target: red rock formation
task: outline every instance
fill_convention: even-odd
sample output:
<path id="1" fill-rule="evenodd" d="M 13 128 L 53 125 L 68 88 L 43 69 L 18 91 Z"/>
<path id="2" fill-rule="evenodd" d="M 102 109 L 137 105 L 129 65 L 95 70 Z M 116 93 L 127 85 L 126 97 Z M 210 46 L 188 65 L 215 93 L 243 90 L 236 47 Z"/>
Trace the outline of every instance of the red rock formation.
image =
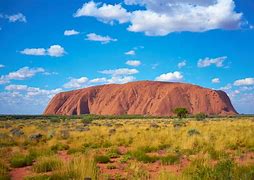
<path id="1" fill-rule="evenodd" d="M 194 85 L 182 83 L 161 82 L 147 81 L 141 81 L 139 82 L 134 82 L 123 84 L 113 84 L 90 87 L 86 88 L 57 94 L 49 103 L 44 113 L 46 115 L 51 115 L 55 114 L 66 115 L 94 114 L 107 115 L 134 114 L 144 115 L 167 116 L 173 114 L 173 110 L 178 107 L 186 107 L 191 114 L 196 114 L 202 112 L 208 115 L 228 115 L 237 114 L 237 113 L 231 103 L 229 98 L 225 92 L 213 90 Z"/>

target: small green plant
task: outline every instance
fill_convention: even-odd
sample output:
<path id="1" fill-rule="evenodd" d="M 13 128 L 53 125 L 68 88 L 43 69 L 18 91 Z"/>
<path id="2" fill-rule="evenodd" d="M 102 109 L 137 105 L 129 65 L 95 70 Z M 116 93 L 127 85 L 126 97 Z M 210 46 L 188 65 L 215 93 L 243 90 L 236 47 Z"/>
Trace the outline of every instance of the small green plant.
<path id="1" fill-rule="evenodd" d="M 98 155 L 100 156 L 95 156 L 95 162 L 100 163 L 109 163 L 110 162 L 110 158 L 108 156 L 102 155 Z"/>
<path id="2" fill-rule="evenodd" d="M 174 120 L 172 123 L 174 128 L 179 128 L 185 126 L 186 126 L 186 122 L 182 120 Z"/>
<path id="3" fill-rule="evenodd" d="M 152 163 L 158 160 L 160 158 L 153 156 L 148 156 L 144 151 L 138 150 L 134 152 L 133 151 L 132 155 L 136 160 L 144 163 Z"/>
<path id="4" fill-rule="evenodd" d="M 232 160 L 228 159 L 220 161 L 219 161 L 214 168 L 214 174 L 215 178 L 213 179 L 220 179 L 222 177 L 225 179 L 233 179 L 233 169 L 235 164 L 234 164 Z"/>
<path id="5" fill-rule="evenodd" d="M 169 165 L 178 163 L 180 160 L 180 156 L 178 155 L 168 155 L 164 157 L 161 157 L 160 160 L 163 165 Z"/>
<path id="6" fill-rule="evenodd" d="M 55 152 L 59 151 L 68 150 L 69 148 L 70 147 L 66 144 L 58 143 L 56 144 L 52 146 L 51 145 L 51 150 Z"/>
<path id="7" fill-rule="evenodd" d="M 47 172 L 55 170 L 59 168 L 63 164 L 62 161 L 58 158 L 54 156 L 50 156 L 48 157 L 42 157 L 38 158 L 36 163 L 33 166 L 33 171 L 37 172 L 38 173 Z"/>
<path id="8" fill-rule="evenodd" d="M 0 180 L 9 180 L 10 179 L 9 174 L 9 169 L 5 164 L 5 163 L 0 160 Z"/>
<path id="9" fill-rule="evenodd" d="M 120 160 L 121 163 L 125 163 L 129 160 L 130 160 L 132 156 L 129 154 L 125 154 L 125 156 L 124 154 Z"/>
<path id="10" fill-rule="evenodd" d="M 110 165 L 107 165 L 107 169 L 116 169 L 116 166 L 112 164 L 108 164 Z"/>
<path id="11" fill-rule="evenodd" d="M 188 110 L 185 108 L 180 107 L 175 109 L 174 110 L 175 115 L 176 114 L 179 119 L 186 118 L 188 113 Z"/>
<path id="12" fill-rule="evenodd" d="M 207 115 L 203 113 L 199 113 L 195 115 L 195 117 L 197 121 L 201 121 L 205 120 L 206 116 Z"/>
<path id="13" fill-rule="evenodd" d="M 10 161 L 12 167 L 16 168 L 21 167 L 23 167 L 27 166 L 32 165 L 33 161 L 36 158 L 33 155 L 29 154 L 30 155 L 17 154 L 13 156 Z"/>
<path id="14" fill-rule="evenodd" d="M 120 151 L 119 153 L 118 149 L 111 149 L 107 152 L 107 156 L 109 156 L 111 158 L 118 158 L 120 155 Z"/>
<path id="15" fill-rule="evenodd" d="M 188 129 L 188 134 L 189 136 L 200 135 L 200 132 L 198 130 L 194 129 L 190 129 L 189 131 Z"/>
<path id="16" fill-rule="evenodd" d="M 23 179 L 26 180 L 51 180 L 54 178 L 49 177 L 51 176 L 45 175 L 36 175 L 34 176 L 28 176 Z"/>

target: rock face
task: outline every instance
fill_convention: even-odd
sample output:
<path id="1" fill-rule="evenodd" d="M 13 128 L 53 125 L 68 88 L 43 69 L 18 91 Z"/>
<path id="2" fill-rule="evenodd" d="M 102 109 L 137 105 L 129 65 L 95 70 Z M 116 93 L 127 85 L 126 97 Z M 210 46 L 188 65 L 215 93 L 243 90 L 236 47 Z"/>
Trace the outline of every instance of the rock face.
<path id="1" fill-rule="evenodd" d="M 138 82 L 134 82 L 123 84 L 113 84 L 90 87 L 82 89 L 67 92 L 63 92 L 56 95 L 54 97 L 50 102 L 44 112 L 45 115 L 53 115 L 57 114 L 62 115 L 72 115 L 89 114 L 110 115 L 133 114 L 143 115 L 166 116 L 173 115 L 173 110 L 178 107 L 183 107 L 187 108 L 190 114 L 204 113 L 208 115 L 230 115 L 237 114 L 236 110 L 233 107 L 229 98 L 225 92 L 213 90 L 194 85 L 182 83 L 161 82 L 147 81 L 140 81 Z"/>

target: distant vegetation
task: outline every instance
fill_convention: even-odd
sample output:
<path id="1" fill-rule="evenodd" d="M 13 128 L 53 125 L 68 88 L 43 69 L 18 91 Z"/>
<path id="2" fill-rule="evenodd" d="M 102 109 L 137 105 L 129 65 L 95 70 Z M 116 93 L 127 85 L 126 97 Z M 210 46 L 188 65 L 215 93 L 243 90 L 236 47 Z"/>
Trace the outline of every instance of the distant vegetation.
<path id="1" fill-rule="evenodd" d="M 187 113 L 187 109 L 183 108 L 175 108 L 174 112 L 176 116 L 160 116 L 140 115 L 95 115 L 91 114 L 77 115 L 73 115 L 69 116 L 65 115 L 50 115 L 52 116 L 45 115 L 47 116 L 41 115 L 0 115 L 0 121 L 11 120 L 49 120 L 53 122 L 59 122 L 62 120 L 73 120 L 77 119 L 90 120 L 102 120 L 107 119 L 111 120 L 116 119 L 156 119 L 177 118 L 182 117 L 195 118 L 198 120 L 203 119 L 207 117 L 212 118 L 226 117 L 229 118 L 250 117 L 254 117 L 254 115 L 228 115 L 230 116 L 205 115 L 204 113 L 200 113 L 195 115 L 191 115 Z"/>
<path id="2" fill-rule="evenodd" d="M 177 108 L 175 109 L 174 110 L 175 115 L 176 114 L 178 118 L 183 119 L 181 118 L 186 118 L 188 114 L 188 110 L 185 108 Z"/>

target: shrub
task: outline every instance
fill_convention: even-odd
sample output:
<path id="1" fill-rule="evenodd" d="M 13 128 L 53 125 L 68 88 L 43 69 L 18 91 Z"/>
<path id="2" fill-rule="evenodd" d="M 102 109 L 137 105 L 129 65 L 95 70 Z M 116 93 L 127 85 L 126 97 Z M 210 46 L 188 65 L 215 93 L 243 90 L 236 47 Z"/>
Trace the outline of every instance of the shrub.
<path id="1" fill-rule="evenodd" d="M 181 127 L 186 126 L 186 122 L 185 122 L 182 120 L 174 120 L 172 123 L 174 127 L 174 128 L 178 128 Z"/>
<path id="2" fill-rule="evenodd" d="M 128 154 L 123 155 L 121 159 L 120 160 L 121 163 L 125 163 L 130 159 L 131 159 L 132 156 L 128 153 Z"/>
<path id="3" fill-rule="evenodd" d="M 143 151 L 143 152 L 147 153 L 155 151 L 159 150 L 158 149 L 158 147 L 146 146 L 145 146 L 138 148 L 139 151 Z"/>
<path id="4" fill-rule="evenodd" d="M 161 157 L 160 159 L 162 164 L 165 165 L 169 165 L 178 163 L 180 160 L 180 156 L 178 155 L 168 155 L 164 157 Z"/>
<path id="5" fill-rule="evenodd" d="M 110 162 L 110 158 L 109 157 L 104 155 L 99 155 L 101 156 L 95 156 L 95 162 L 100 163 L 106 163 Z"/>
<path id="6" fill-rule="evenodd" d="M 181 108 L 176 108 L 174 111 L 174 112 L 177 116 L 178 118 L 183 119 L 181 118 L 186 118 L 187 114 L 188 114 L 188 110 L 185 108 L 179 107 Z"/>
<path id="7" fill-rule="evenodd" d="M 107 151 L 107 156 L 109 156 L 111 158 L 115 158 L 119 157 L 120 153 L 118 150 L 119 149 L 110 149 L 108 153 Z"/>
<path id="8" fill-rule="evenodd" d="M 218 160 L 222 158 L 227 158 L 230 156 L 225 152 L 221 151 L 217 151 L 212 147 L 207 150 L 207 151 L 211 158 L 211 159 L 216 160 Z"/>
<path id="9" fill-rule="evenodd" d="M 133 152 L 132 155 L 137 161 L 140 161 L 144 163 L 152 163 L 158 160 L 158 157 L 153 156 L 149 156 L 143 151 L 138 150 L 138 151 Z"/>
<path id="10" fill-rule="evenodd" d="M 16 168 L 20 167 L 24 167 L 27 166 L 32 165 L 33 161 L 35 158 L 36 157 L 31 154 L 27 155 L 17 154 L 12 157 L 10 162 L 12 167 Z"/>
<path id="11" fill-rule="evenodd" d="M 234 164 L 232 160 L 226 159 L 228 160 L 223 160 L 219 162 L 218 163 L 214 168 L 214 176 L 215 178 L 213 179 L 220 179 L 222 177 L 225 179 L 232 179 L 233 177 L 233 170 Z"/>
<path id="12" fill-rule="evenodd" d="M 38 175 L 34 176 L 28 176 L 23 179 L 27 180 L 52 180 L 52 178 L 50 176 L 46 175 Z"/>
<path id="13" fill-rule="evenodd" d="M 33 165 L 33 171 L 37 172 L 38 173 L 47 172 L 52 171 L 57 169 L 62 165 L 62 161 L 58 158 L 54 156 L 50 156 L 48 157 L 42 157 L 38 158 L 37 162 Z"/>
<path id="14" fill-rule="evenodd" d="M 70 147 L 66 144 L 58 143 L 56 144 L 52 146 L 51 145 L 51 150 L 55 152 L 64 150 L 68 150 L 69 148 Z"/>
<path id="15" fill-rule="evenodd" d="M 116 169 L 116 166 L 112 164 L 108 164 L 110 165 L 107 165 L 107 169 Z"/>
<path id="16" fill-rule="evenodd" d="M 199 121 L 205 120 L 206 116 L 204 113 L 199 113 L 195 115 L 196 120 Z"/>
<path id="17" fill-rule="evenodd" d="M 0 161 L 0 180 L 9 180 L 10 179 L 9 174 L 9 170 L 7 166 L 6 166 L 4 162 Z"/>
<path id="18" fill-rule="evenodd" d="M 247 165 L 243 166 L 236 166 L 234 169 L 233 177 L 236 179 L 248 180 L 252 179 L 250 180 L 254 179 L 254 165 L 245 166 Z"/>
<path id="19" fill-rule="evenodd" d="M 198 130 L 194 129 L 191 129 L 188 131 L 188 135 L 191 136 L 196 135 L 200 135 L 200 132 Z"/>
<path id="20" fill-rule="evenodd" d="M 198 160 L 193 161 L 189 166 L 189 167 L 184 170 L 184 174 L 193 179 L 200 179 L 215 180 L 213 179 L 220 180 L 229 180 L 233 179 L 234 175 L 234 169 L 235 165 L 232 160 L 227 159 L 225 160 L 219 161 L 214 167 L 208 163 L 203 160 L 198 159 Z"/>

